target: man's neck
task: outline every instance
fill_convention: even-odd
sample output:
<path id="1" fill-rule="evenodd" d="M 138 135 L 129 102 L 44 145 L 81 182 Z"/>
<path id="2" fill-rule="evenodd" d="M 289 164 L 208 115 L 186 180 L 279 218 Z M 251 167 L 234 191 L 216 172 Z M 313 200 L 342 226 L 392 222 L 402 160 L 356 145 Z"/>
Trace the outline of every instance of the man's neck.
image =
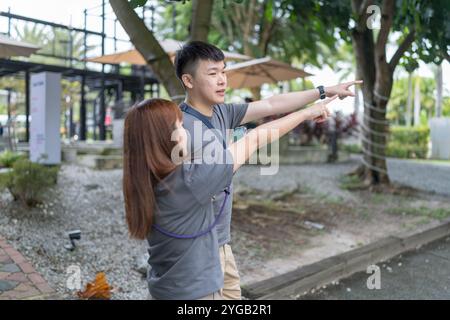
<path id="1" fill-rule="evenodd" d="M 194 97 L 187 96 L 185 100 L 186 103 L 195 109 L 202 114 L 208 117 L 211 117 L 213 113 L 213 109 L 211 105 L 208 104 L 203 102 L 199 99 L 195 99 Z"/>

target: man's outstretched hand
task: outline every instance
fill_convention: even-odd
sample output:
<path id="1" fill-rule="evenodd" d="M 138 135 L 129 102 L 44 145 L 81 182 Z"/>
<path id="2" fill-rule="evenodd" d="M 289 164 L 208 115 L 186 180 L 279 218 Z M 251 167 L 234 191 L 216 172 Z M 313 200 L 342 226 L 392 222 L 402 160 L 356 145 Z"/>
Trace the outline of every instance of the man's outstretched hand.
<path id="1" fill-rule="evenodd" d="M 353 96 L 355 96 L 354 92 L 350 91 L 349 88 L 350 87 L 357 84 L 361 84 L 364 82 L 361 80 L 357 80 L 344 83 L 342 83 L 334 86 L 326 87 L 325 89 L 325 93 L 327 97 L 331 97 L 337 95 L 341 100 L 349 96 L 355 97 Z"/>

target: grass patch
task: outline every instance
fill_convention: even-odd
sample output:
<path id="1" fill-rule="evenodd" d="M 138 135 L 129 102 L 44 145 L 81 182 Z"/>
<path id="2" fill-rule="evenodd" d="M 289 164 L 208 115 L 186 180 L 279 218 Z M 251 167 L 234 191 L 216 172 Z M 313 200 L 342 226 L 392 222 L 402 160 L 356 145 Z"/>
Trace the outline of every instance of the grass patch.
<path id="1" fill-rule="evenodd" d="M 357 209 L 357 212 L 360 217 L 365 220 L 370 220 L 371 218 L 371 210 L 370 210 L 367 208 L 359 208 L 361 209 Z"/>
<path id="2" fill-rule="evenodd" d="M 344 199 L 341 197 L 337 196 L 337 197 L 327 195 L 322 199 L 328 204 L 336 205 L 340 205 L 344 204 Z"/>
<path id="3" fill-rule="evenodd" d="M 339 179 L 339 185 L 341 189 L 348 190 L 353 190 L 360 189 L 363 187 L 363 183 L 359 177 L 355 175 L 342 175 Z"/>
<path id="4" fill-rule="evenodd" d="M 371 195 L 371 202 L 375 204 L 382 204 L 386 202 L 387 200 L 387 199 L 386 195 L 379 193 L 375 193 Z"/>

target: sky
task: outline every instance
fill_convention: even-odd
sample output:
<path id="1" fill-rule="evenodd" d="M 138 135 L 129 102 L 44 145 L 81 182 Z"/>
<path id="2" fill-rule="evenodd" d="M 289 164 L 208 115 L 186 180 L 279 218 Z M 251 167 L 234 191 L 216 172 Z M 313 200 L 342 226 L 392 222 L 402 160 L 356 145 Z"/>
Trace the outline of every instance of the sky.
<path id="1" fill-rule="evenodd" d="M 9 7 L 12 13 L 63 24 L 81 28 L 83 27 L 84 17 L 83 13 L 84 9 L 88 8 L 90 14 L 97 15 L 101 14 L 100 4 L 101 6 L 101 0 L 67 0 L 63 1 L 59 0 L 0 0 L 0 11 L 8 11 Z M 309 78 L 316 86 L 321 85 L 327 86 L 335 84 L 339 82 L 339 77 L 334 71 L 327 67 L 321 69 L 305 67 L 305 70 L 315 75 Z M 443 65 L 444 85 L 445 90 L 450 92 L 450 64 L 445 61 Z M 101 19 L 89 15 L 88 22 L 88 29 L 97 31 L 101 29 Z M 353 99 L 350 98 L 340 102 L 338 109 L 346 113 L 351 111 L 353 107 Z M 417 73 L 423 76 L 432 77 L 433 75 L 429 67 L 422 63 Z M 0 32 L 6 32 L 6 19 L 2 17 L 0 20 Z M 131 44 L 125 43 L 119 43 L 118 47 L 118 51 L 130 49 Z M 120 26 L 118 26 L 118 37 L 127 38 L 126 34 Z M 113 53 L 114 49 L 111 43 L 106 49 L 108 53 Z M 113 29 L 111 20 L 107 25 L 108 30 Z M 107 5 L 106 13 L 112 12 L 111 8 Z M 263 96 L 271 93 L 269 92 L 263 92 Z M 393 54 L 388 51 L 388 56 Z"/>

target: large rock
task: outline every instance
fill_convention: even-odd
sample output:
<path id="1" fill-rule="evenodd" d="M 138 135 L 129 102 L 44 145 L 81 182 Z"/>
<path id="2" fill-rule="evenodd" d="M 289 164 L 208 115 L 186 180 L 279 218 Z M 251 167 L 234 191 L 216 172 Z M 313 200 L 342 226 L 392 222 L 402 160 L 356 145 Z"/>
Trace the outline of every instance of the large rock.
<path id="1" fill-rule="evenodd" d="M 119 169 L 123 167 L 123 157 L 119 155 L 108 155 L 104 156 L 100 155 L 84 155 L 82 156 L 78 156 L 78 163 L 81 165 L 86 166 L 93 169 L 102 170 L 115 169 Z"/>

